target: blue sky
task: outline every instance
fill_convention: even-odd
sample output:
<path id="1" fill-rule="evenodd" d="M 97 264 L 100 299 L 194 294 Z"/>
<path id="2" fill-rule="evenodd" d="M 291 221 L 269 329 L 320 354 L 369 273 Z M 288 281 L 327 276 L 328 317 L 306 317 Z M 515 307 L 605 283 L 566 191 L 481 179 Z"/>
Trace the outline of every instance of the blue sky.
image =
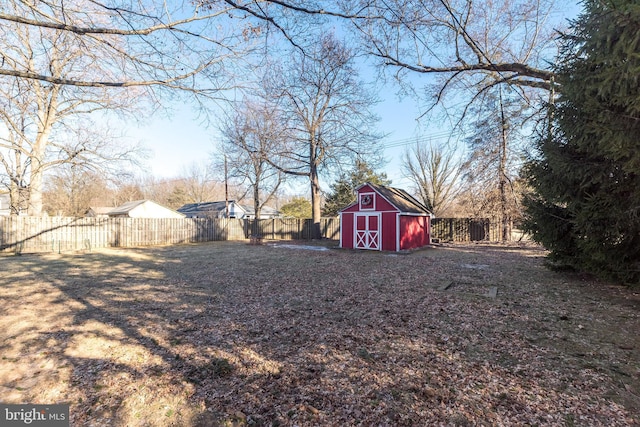
<path id="1" fill-rule="evenodd" d="M 205 162 L 209 160 L 210 154 L 214 149 L 214 145 L 219 138 L 218 132 L 214 125 L 205 126 L 192 107 L 185 104 L 179 103 L 172 107 L 170 115 L 158 113 L 146 119 L 143 125 L 123 123 L 126 133 L 132 140 L 143 143 L 151 152 L 151 158 L 147 161 L 150 174 L 157 178 L 172 178 L 180 175 L 183 170 L 193 163 Z M 416 101 L 410 98 L 398 99 L 396 86 L 390 84 L 380 88 L 379 96 L 382 102 L 376 106 L 375 110 L 381 119 L 378 125 L 378 131 L 388 135 L 381 143 L 386 147 L 384 154 L 387 162 L 384 169 L 394 186 L 407 188 L 411 185 L 401 171 L 401 158 L 404 151 L 418 138 L 427 140 L 432 137 L 438 142 L 444 142 L 447 138 L 446 134 L 447 128 L 441 123 L 429 122 L 425 120 L 417 121 L 422 112 Z M 579 9 L 573 1 L 566 3 L 565 15 L 557 17 L 562 20 L 576 17 Z M 418 87 L 425 86 L 430 76 L 413 76 Z M 376 73 L 370 68 L 366 68 L 362 70 L 362 79 L 373 78 Z M 291 186 L 290 193 L 302 193 L 306 191 L 306 184 L 301 186 Z M 327 189 L 330 182 L 323 182 L 323 187 Z"/>
<path id="2" fill-rule="evenodd" d="M 189 164 L 208 161 L 215 144 L 220 138 L 214 124 L 205 125 L 190 105 L 171 108 L 170 114 L 157 113 L 147 119 L 143 125 L 128 124 L 126 133 L 132 140 L 142 142 L 151 153 L 151 158 L 147 161 L 152 175 L 158 178 L 170 178 L 178 176 Z M 424 126 L 422 130 L 418 128 L 416 119 L 420 114 L 417 105 L 410 99 L 398 100 L 395 87 L 385 87 L 379 95 L 384 100 L 374 109 L 381 119 L 378 125 L 379 132 L 389 135 L 381 142 L 394 145 L 383 152 L 387 161 L 384 170 L 396 186 L 405 181 L 400 171 L 400 157 L 410 140 L 429 132 L 432 127 Z M 294 186 L 290 191 L 297 192 L 298 186 Z M 324 183 L 327 188 L 329 183 Z"/>

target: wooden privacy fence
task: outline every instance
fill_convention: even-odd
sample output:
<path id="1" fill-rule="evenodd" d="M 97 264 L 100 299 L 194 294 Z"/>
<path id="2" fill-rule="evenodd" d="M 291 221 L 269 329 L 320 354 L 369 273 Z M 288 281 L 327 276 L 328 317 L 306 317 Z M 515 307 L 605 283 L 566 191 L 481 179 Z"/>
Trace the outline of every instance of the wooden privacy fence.
<path id="1" fill-rule="evenodd" d="M 245 240 L 254 234 L 269 239 L 311 239 L 312 220 L 283 219 L 248 220 L 236 219 L 185 218 L 181 219 L 109 218 L 19 217 L 0 217 L 0 251 L 31 252 L 57 252 L 107 247 L 128 247 L 228 240 Z M 321 224 L 322 238 L 339 239 L 339 218 L 323 218 Z"/>
<path id="2" fill-rule="evenodd" d="M 0 217 L 0 251 L 31 252 L 58 252 L 107 247 L 129 247 L 229 240 L 244 240 L 254 236 L 275 240 L 306 240 L 312 238 L 312 223 L 310 219 L 273 219 L 255 220 L 196 218 L 174 219 L 112 218 L 78 218 L 52 217 L 42 218 L 17 216 L 19 217 Z M 501 236 L 499 224 L 491 222 L 487 219 L 449 218 L 433 218 L 432 223 L 432 238 L 442 241 L 464 242 L 469 241 L 499 241 Z M 320 225 L 322 238 L 339 240 L 339 218 L 322 218 Z"/>
<path id="3" fill-rule="evenodd" d="M 266 239 L 279 240 L 309 240 L 313 238 L 312 229 L 313 222 L 309 219 L 264 219 L 260 220 L 244 220 L 244 228 L 245 236 L 255 236 Z M 334 240 L 339 240 L 339 218 L 321 218 L 320 225 L 320 233 L 323 238 Z"/>
<path id="4" fill-rule="evenodd" d="M 438 239 L 445 242 L 449 241 L 456 242 L 481 241 L 497 241 L 501 240 L 501 229 L 498 223 L 491 223 L 489 219 L 485 218 L 476 219 L 468 218 L 433 218 L 431 223 L 432 227 L 432 239 Z"/>

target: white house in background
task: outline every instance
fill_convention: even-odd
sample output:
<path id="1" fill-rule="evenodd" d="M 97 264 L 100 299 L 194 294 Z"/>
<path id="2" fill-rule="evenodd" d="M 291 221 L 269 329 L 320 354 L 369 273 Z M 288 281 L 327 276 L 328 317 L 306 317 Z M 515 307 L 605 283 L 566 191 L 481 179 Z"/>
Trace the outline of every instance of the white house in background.
<path id="1" fill-rule="evenodd" d="M 136 200 L 138 201 L 127 202 L 111 210 L 106 214 L 110 217 L 148 218 L 185 218 L 184 214 L 163 206 L 150 200 Z"/>
<path id="2" fill-rule="evenodd" d="M 228 216 L 226 212 L 227 201 L 206 202 L 185 204 L 177 210 L 190 218 L 222 218 L 255 219 L 255 211 L 252 206 L 242 205 L 231 199 L 228 203 Z M 280 212 L 270 207 L 263 206 L 261 210 L 260 219 L 264 219 L 281 218 Z"/>
<path id="3" fill-rule="evenodd" d="M 0 216 L 9 216 L 10 214 L 10 195 L 7 193 L 3 194 L 0 194 Z"/>
<path id="4" fill-rule="evenodd" d="M 11 215 L 11 200 L 9 192 L 0 193 L 0 217 L 9 216 Z M 21 191 L 20 203 L 25 206 L 19 209 L 18 215 L 23 216 L 27 216 L 27 210 L 26 205 L 28 192 L 25 190 Z M 41 216 L 48 216 L 45 211 Z"/>

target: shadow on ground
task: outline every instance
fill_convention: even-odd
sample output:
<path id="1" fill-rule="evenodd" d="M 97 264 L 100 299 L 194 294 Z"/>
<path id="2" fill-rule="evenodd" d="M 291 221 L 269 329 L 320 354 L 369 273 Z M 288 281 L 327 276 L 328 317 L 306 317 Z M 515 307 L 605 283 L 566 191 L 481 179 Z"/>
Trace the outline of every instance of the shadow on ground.
<path id="1" fill-rule="evenodd" d="M 0 280 L 2 345 L 1 391 L 7 403 L 71 403 L 72 425 L 288 425 L 355 424 L 410 425 L 440 423 L 459 425 L 492 424 L 555 424 L 626 425 L 638 422 L 639 344 L 635 334 L 638 324 L 638 297 L 632 291 L 599 283 L 588 278 L 556 274 L 541 267 L 544 252 L 538 249 L 479 245 L 445 246 L 405 255 L 341 250 L 311 251 L 293 247 L 253 246 L 240 243 L 209 244 L 84 254 L 1 258 L 6 273 Z M 486 287 L 498 287 L 496 298 L 485 297 Z M 444 291 L 442 284 L 456 283 Z"/>

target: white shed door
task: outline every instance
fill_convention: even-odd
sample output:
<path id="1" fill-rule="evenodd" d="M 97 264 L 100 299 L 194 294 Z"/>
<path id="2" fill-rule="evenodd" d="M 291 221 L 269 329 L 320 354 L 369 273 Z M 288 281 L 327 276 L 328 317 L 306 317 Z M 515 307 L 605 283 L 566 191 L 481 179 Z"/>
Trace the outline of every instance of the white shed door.
<path id="1" fill-rule="evenodd" d="M 357 213 L 354 215 L 355 227 L 355 238 L 354 247 L 358 249 L 380 250 L 380 242 L 381 228 L 380 224 L 381 220 L 380 213 Z"/>

